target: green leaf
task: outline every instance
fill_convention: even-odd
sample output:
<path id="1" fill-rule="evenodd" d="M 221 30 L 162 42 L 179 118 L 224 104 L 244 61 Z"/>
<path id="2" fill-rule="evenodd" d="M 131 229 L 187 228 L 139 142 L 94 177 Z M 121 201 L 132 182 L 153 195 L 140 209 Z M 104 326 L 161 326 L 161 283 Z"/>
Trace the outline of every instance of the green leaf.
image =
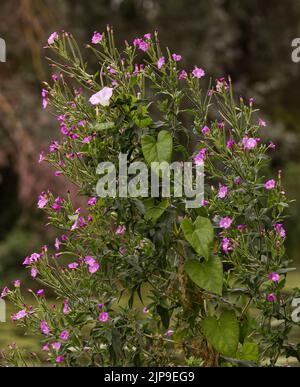
<path id="1" fill-rule="evenodd" d="M 242 360 L 251 361 L 257 362 L 259 358 L 259 348 L 257 344 L 255 342 L 251 341 L 245 341 L 242 347 L 239 351 L 238 358 Z"/>
<path id="2" fill-rule="evenodd" d="M 198 216 L 193 225 L 192 221 L 189 219 L 184 219 L 181 224 L 181 227 L 184 233 L 185 238 L 199 255 L 207 260 L 208 260 L 211 255 L 213 245 L 214 235 L 214 231 L 210 220 L 204 217 Z"/>
<path id="3" fill-rule="evenodd" d="M 172 135 L 167 131 L 163 130 L 158 133 L 157 139 L 150 135 L 144 135 L 141 140 L 142 147 L 142 151 L 145 159 L 148 164 L 150 164 L 153 162 L 162 162 L 164 161 L 169 162 L 171 161 L 173 145 Z"/>
<path id="4" fill-rule="evenodd" d="M 209 260 L 202 263 L 195 259 L 187 261 L 185 266 L 185 270 L 188 275 L 193 282 L 201 288 L 213 293 L 220 295 L 222 295 L 223 281 L 223 269 L 221 260 L 217 257 L 210 257 Z"/>
<path id="5" fill-rule="evenodd" d="M 158 305 L 156 309 L 157 309 L 157 313 L 158 313 L 161 319 L 163 325 L 165 329 L 168 329 L 170 321 L 170 316 L 168 310 L 169 309 L 167 309 L 161 305 Z"/>
<path id="6" fill-rule="evenodd" d="M 110 129 L 114 128 L 115 127 L 115 123 L 113 122 L 106 122 L 102 123 L 97 123 L 93 128 L 94 130 L 99 131 Z"/>
<path id="7" fill-rule="evenodd" d="M 132 111 L 131 117 L 134 124 L 140 128 L 143 128 L 148 126 L 152 124 L 152 120 L 149 116 L 148 110 L 146 106 L 139 106 L 137 110 L 133 112 Z"/>
<path id="8" fill-rule="evenodd" d="M 154 201 L 152 198 L 151 202 L 144 203 L 147 209 L 147 210 L 144 217 L 145 219 L 150 221 L 155 224 L 169 206 L 169 202 L 167 199 L 163 199 L 161 202 L 155 205 L 154 206 Z"/>
<path id="9" fill-rule="evenodd" d="M 234 311 L 224 311 L 219 320 L 215 317 L 207 317 L 202 321 L 202 325 L 203 333 L 207 340 L 210 345 L 217 351 L 221 354 L 226 356 L 233 357 L 235 356 L 237 350 L 239 339 L 239 325 Z"/>

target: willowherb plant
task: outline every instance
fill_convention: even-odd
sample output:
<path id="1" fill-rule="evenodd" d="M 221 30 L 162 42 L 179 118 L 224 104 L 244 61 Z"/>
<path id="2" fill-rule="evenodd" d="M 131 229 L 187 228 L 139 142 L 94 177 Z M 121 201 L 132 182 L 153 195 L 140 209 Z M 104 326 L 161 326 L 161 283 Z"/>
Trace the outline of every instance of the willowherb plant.
<path id="1" fill-rule="evenodd" d="M 288 342 L 290 331 L 297 323 L 292 320 L 292 300 L 300 294 L 299 288 L 289 292 L 283 291 L 290 265 L 284 248 L 285 232 L 282 222 L 289 203 L 281 185 L 281 171 L 276 180 L 263 177 L 269 154 L 275 147 L 274 143 L 264 144 L 259 137 L 259 130 L 267 124 L 258 118 L 253 99 L 235 102 L 230 78 L 220 78 L 204 92 L 205 71 L 195 66 L 190 73 L 181 68 L 181 55 L 160 48 L 157 33 L 136 39 L 120 53 L 115 46 L 112 27 L 105 34 L 95 32 L 88 47 L 96 56 L 99 65 L 95 74 L 90 74 L 74 39 L 70 33 L 52 33 L 47 44 L 56 55 L 50 62 L 54 70 L 52 86 L 45 82 L 42 93 L 44 109 L 49 105 L 60 123 L 61 140 L 51 142 L 48 155 L 40 154 L 40 161 L 48 161 L 56 170 L 56 176 L 63 175 L 78 186 L 78 194 L 86 197 L 86 208 L 74 208 L 70 197 L 61 198 L 48 191 L 40 195 L 38 204 L 48 215 L 50 224 L 57 228 L 59 234 L 52 249 L 45 247 L 25 259 L 24 264 L 31 275 L 42 287 L 32 294 L 35 300 L 32 307 L 23 299 L 19 280 L 13 290 L 6 288 L 2 292 L 18 309 L 11 319 L 29 331 L 41 337 L 41 345 L 50 363 L 66 366 L 97 366 L 118 365 L 153 366 L 194 365 L 201 366 L 276 365 L 280 356 L 295 357 L 300 361 L 300 344 Z M 117 165 L 119 153 L 127 154 L 128 164 L 134 161 L 153 162 L 189 161 L 205 165 L 205 198 L 199 208 L 188 210 L 182 197 L 131 198 L 113 197 L 97 197 L 97 165 L 105 160 Z M 3 364 L 24 364 L 20 350 L 13 348 L 3 355 Z M 45 300 L 46 288 L 58 298 L 55 306 Z"/>

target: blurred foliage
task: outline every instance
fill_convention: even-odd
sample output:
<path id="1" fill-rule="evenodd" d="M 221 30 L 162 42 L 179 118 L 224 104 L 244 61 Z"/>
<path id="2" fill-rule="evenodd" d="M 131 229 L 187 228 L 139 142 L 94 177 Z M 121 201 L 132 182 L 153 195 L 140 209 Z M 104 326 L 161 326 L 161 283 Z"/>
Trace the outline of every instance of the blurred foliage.
<path id="1" fill-rule="evenodd" d="M 50 32 L 63 29 L 71 31 L 83 45 L 89 42 L 94 30 L 103 31 L 107 23 L 114 25 L 118 37 L 126 36 L 132 39 L 157 28 L 161 37 L 171 49 L 183 55 L 184 66 L 188 69 L 197 64 L 205 69 L 214 78 L 230 73 L 238 93 L 246 97 L 254 96 L 269 124 L 261 136 L 272 140 L 279 146 L 272 163 L 273 173 L 280 169 L 284 170 L 284 179 L 289 197 L 298 199 L 292 207 L 288 226 L 289 234 L 289 255 L 298 259 L 298 240 L 300 229 L 300 178 L 299 127 L 300 111 L 298 107 L 300 95 L 297 85 L 300 81 L 300 65 L 291 61 L 291 40 L 300 35 L 300 9 L 298 0 L 245 0 L 241 1 L 235 0 L 97 0 L 7 0 L 1 2 L 0 36 L 7 41 L 7 63 L 0 63 L 0 202 L 1 217 L 0 226 L 0 277 L 3 281 L 3 272 L 13 268 L 15 261 L 19 266 L 29 249 L 49 240 L 50 236 L 44 234 L 41 220 L 35 209 L 36 195 L 50 185 L 52 190 L 64 193 L 70 188 L 62 178 L 56 179 L 46 166 L 37 165 L 36 161 L 40 149 L 46 146 L 50 139 L 58 135 L 57 123 L 42 111 L 40 97 L 41 81 L 49 78 L 49 70 L 46 64 L 43 47 Z M 123 41 L 119 39 L 118 44 L 123 45 Z"/>

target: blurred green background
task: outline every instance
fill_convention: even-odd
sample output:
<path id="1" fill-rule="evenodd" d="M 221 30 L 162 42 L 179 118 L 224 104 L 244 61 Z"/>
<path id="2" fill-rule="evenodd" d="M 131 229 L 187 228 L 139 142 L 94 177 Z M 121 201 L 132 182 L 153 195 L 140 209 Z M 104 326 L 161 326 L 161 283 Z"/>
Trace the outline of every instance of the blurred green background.
<path id="1" fill-rule="evenodd" d="M 1 209 L 0 226 L 0 285 L 8 284 L 12 279 L 25 277 L 21 265 L 26 254 L 47 243 L 53 243 L 54 231 L 44 226 L 46 221 L 36 209 L 36 196 L 50 186 L 52 191 L 63 194 L 72 187 L 61 177 L 56 178 L 53 171 L 46 166 L 37 163 L 39 151 L 45 149 L 50 139 L 59 136 L 57 123 L 47 112 L 42 111 L 40 93 L 42 80 L 49 80 L 49 69 L 44 57 L 46 53 L 43 47 L 51 32 L 63 30 L 72 32 L 82 47 L 89 41 L 94 30 L 104 31 L 107 23 L 113 25 L 118 45 L 123 45 L 125 39 L 130 40 L 158 28 L 160 40 L 172 50 L 184 56 L 183 66 L 188 69 L 197 64 L 213 78 L 230 75 L 239 94 L 245 97 L 254 97 L 257 104 L 262 109 L 261 116 L 268 121 L 268 126 L 261 132 L 263 137 L 276 143 L 277 147 L 270 166 L 274 174 L 280 169 L 284 170 L 283 175 L 288 196 L 296 200 L 290 209 L 290 217 L 287 223 L 288 235 L 288 255 L 295 260 L 295 265 L 300 266 L 299 238 L 300 230 L 300 154 L 299 150 L 300 136 L 300 65 L 291 60 L 291 41 L 300 36 L 300 0 L 160 0 L 0 0 L 0 37 L 5 39 L 7 46 L 7 63 L 0 63 L 0 205 Z M 0 346 L 11 338 L 1 325 L 0 330 Z M 300 276 L 292 275 L 291 282 L 294 286 L 300 285 Z"/>

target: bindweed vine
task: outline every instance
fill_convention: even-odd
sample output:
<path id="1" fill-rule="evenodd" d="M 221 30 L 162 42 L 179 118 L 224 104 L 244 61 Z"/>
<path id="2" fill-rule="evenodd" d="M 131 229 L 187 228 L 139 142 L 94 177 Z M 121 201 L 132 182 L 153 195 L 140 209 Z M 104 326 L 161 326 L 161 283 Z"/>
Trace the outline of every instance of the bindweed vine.
<path id="1" fill-rule="evenodd" d="M 261 128 L 267 125 L 259 116 L 253 100 L 235 99 L 230 78 L 219 78 L 214 85 L 208 81 L 204 70 L 196 66 L 189 71 L 182 68 L 182 56 L 160 48 L 157 31 L 126 44 L 123 53 L 116 49 L 112 27 L 104 33 L 95 32 L 88 47 L 98 60 L 97 73 L 91 73 L 73 36 L 68 33 L 53 33 L 49 38 L 47 47 L 54 54 L 49 60 L 54 71 L 51 84 L 44 83 L 42 92 L 43 108 L 49 108 L 59 121 L 61 139 L 51 141 L 48 154 L 40 153 L 39 162 L 50 162 L 57 176 L 63 175 L 78 187 L 78 194 L 86 198 L 84 208 L 74 208 L 69 194 L 60 198 L 48 190 L 40 194 L 37 206 L 46 212 L 51 225 L 57 229 L 58 234 L 53 247 L 43 247 L 41 251 L 28 256 L 23 263 L 31 276 L 39 285 L 36 291 L 30 291 L 33 297 L 32 307 L 24 298 L 20 281 L 15 281 L 13 289 L 4 288 L 2 297 L 7 298 L 18 308 L 11 320 L 41 338 L 41 349 L 50 364 L 66 366 L 174 366 L 179 365 L 208 366 L 275 366 L 282 357 L 300 360 L 300 344 L 290 342 L 290 331 L 299 323 L 292 320 L 293 299 L 300 296 L 299 288 L 289 292 L 284 289 L 291 262 L 287 257 L 284 245 L 286 235 L 283 223 L 289 202 L 282 186 L 280 170 L 276 178 L 266 177 L 269 154 L 276 146 L 272 143 L 266 144 L 259 138 Z M 186 208 L 186 198 L 173 195 L 153 197 L 144 197 L 99 197 L 97 186 L 99 182 L 99 163 L 108 162 L 118 165 L 119 153 L 127 155 L 128 165 L 133 162 L 192 162 L 194 166 L 204 166 L 205 195 L 199 208 Z M 24 365 L 27 361 L 20 350 L 13 347 L 3 354 L 2 365 Z M 55 306 L 46 300 L 47 293 L 58 298 Z"/>

